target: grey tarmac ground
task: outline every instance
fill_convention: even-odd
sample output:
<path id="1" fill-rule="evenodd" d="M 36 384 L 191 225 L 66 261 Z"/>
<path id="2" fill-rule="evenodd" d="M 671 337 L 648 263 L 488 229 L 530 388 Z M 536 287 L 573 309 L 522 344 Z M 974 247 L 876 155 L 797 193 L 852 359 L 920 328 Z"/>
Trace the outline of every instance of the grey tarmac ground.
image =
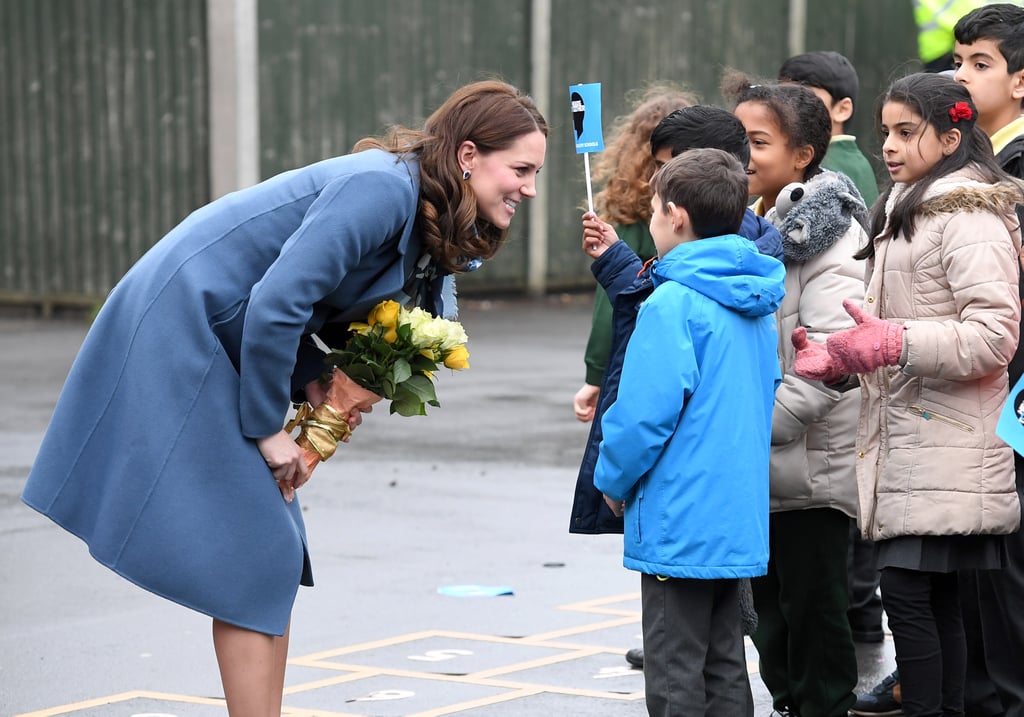
<path id="1" fill-rule="evenodd" d="M 317 587 L 300 590 L 294 611 L 284 714 L 299 717 L 439 716 L 508 717 L 645 714 L 642 672 L 627 667 L 622 653 L 640 644 L 639 577 L 621 567 L 621 536 L 573 536 L 566 532 L 573 486 L 588 427 L 574 420 L 570 403 L 583 375 L 582 355 L 591 314 L 589 297 L 564 295 L 536 300 L 464 300 L 462 320 L 470 336 L 471 370 L 438 376 L 440 406 L 424 418 L 401 418 L 377 409 L 301 492 Z M 18 498 L 64 378 L 87 327 L 80 321 L 0 318 L 0 717 L 221 717 L 225 714 L 207 618 L 136 588 L 93 561 L 82 543 L 20 503 Z M 859 649 L 862 689 L 893 668 L 891 639 Z M 758 717 L 771 713 L 770 699 L 758 676 L 756 652 L 747 648 Z M 508 587 L 513 595 L 454 597 L 437 592 L 444 586 Z"/>

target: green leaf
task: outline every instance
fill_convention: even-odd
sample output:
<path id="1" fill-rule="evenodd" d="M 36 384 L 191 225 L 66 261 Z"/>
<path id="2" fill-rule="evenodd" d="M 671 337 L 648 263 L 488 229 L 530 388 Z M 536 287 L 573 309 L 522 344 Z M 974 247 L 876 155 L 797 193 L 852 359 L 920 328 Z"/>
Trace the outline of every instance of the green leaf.
<path id="1" fill-rule="evenodd" d="M 410 366 L 413 373 L 421 373 L 427 371 L 436 371 L 438 366 L 437 362 L 426 357 L 418 353 L 410 358 Z"/>
<path id="2" fill-rule="evenodd" d="M 436 391 L 433 382 L 425 376 L 421 375 L 414 375 L 400 385 L 402 388 L 414 395 L 422 402 L 426 402 L 436 400 Z"/>
<path id="3" fill-rule="evenodd" d="M 391 402 L 390 413 L 397 413 L 403 416 L 407 416 L 426 415 L 425 405 L 417 399 L 413 398 L 409 398 L 399 399 L 397 398 Z"/>
<path id="4" fill-rule="evenodd" d="M 393 369 L 393 379 L 395 384 L 400 384 L 410 379 L 412 375 L 412 371 L 409 362 L 403 358 L 396 359 Z"/>

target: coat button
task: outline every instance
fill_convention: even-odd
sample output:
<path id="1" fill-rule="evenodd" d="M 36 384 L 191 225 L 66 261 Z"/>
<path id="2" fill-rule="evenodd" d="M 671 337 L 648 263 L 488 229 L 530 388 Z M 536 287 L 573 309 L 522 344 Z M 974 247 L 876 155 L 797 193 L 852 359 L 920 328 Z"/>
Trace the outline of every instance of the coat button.
<path id="1" fill-rule="evenodd" d="M 858 458 L 863 458 L 865 457 L 865 453 L 862 451 L 860 452 L 858 452 Z"/>
<path id="2" fill-rule="evenodd" d="M 874 297 L 872 296 L 870 296 L 866 298 L 866 302 L 869 303 L 873 303 L 874 301 Z"/>

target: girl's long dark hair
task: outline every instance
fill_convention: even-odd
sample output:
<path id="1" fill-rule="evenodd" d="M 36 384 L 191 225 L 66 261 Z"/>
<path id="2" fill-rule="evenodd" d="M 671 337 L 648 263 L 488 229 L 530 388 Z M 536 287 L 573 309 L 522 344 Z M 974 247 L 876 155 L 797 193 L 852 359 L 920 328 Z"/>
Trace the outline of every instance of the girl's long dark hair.
<path id="1" fill-rule="evenodd" d="M 983 181 L 994 183 L 1008 178 L 995 160 L 990 140 L 976 124 L 978 113 L 967 89 L 949 77 L 933 73 L 915 73 L 897 80 L 880 100 L 876 115 L 877 124 L 881 135 L 881 108 L 889 102 L 901 103 L 917 114 L 940 135 L 954 128 L 961 131 L 961 141 L 956 150 L 936 163 L 924 177 L 914 183 L 897 202 L 886 224 L 885 205 L 894 188 L 891 183 L 871 209 L 870 241 L 855 256 L 859 259 L 872 258 L 875 252 L 874 238 L 889 238 L 901 234 L 909 241 L 915 229 L 916 219 L 926 192 L 936 180 L 970 165 L 975 168 Z M 972 113 L 970 119 L 961 116 L 955 123 L 949 111 L 958 103 L 966 103 Z"/>

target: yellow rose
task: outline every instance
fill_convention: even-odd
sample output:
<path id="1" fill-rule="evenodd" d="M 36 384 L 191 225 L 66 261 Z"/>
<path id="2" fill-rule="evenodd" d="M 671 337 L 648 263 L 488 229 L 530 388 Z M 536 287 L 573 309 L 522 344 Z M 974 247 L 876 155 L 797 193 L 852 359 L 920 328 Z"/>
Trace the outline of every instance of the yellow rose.
<path id="1" fill-rule="evenodd" d="M 371 328 L 369 324 L 361 322 L 351 322 L 349 326 L 349 330 L 353 332 L 364 336 L 368 333 Z"/>
<path id="2" fill-rule="evenodd" d="M 401 309 L 401 305 L 392 300 L 386 300 L 374 307 L 371 311 L 368 318 L 368 322 L 370 326 L 381 324 L 386 328 L 393 329 L 398 325 Z M 393 342 L 393 339 L 387 343 Z"/>
<path id="3" fill-rule="evenodd" d="M 422 356 L 432 361 L 437 361 L 438 357 L 433 349 L 429 348 L 420 349 L 419 354 Z"/>
<path id="4" fill-rule="evenodd" d="M 449 368 L 455 370 L 460 370 L 469 368 L 469 363 L 468 361 L 469 353 L 465 345 L 457 345 L 449 350 L 444 359 L 444 365 Z"/>

